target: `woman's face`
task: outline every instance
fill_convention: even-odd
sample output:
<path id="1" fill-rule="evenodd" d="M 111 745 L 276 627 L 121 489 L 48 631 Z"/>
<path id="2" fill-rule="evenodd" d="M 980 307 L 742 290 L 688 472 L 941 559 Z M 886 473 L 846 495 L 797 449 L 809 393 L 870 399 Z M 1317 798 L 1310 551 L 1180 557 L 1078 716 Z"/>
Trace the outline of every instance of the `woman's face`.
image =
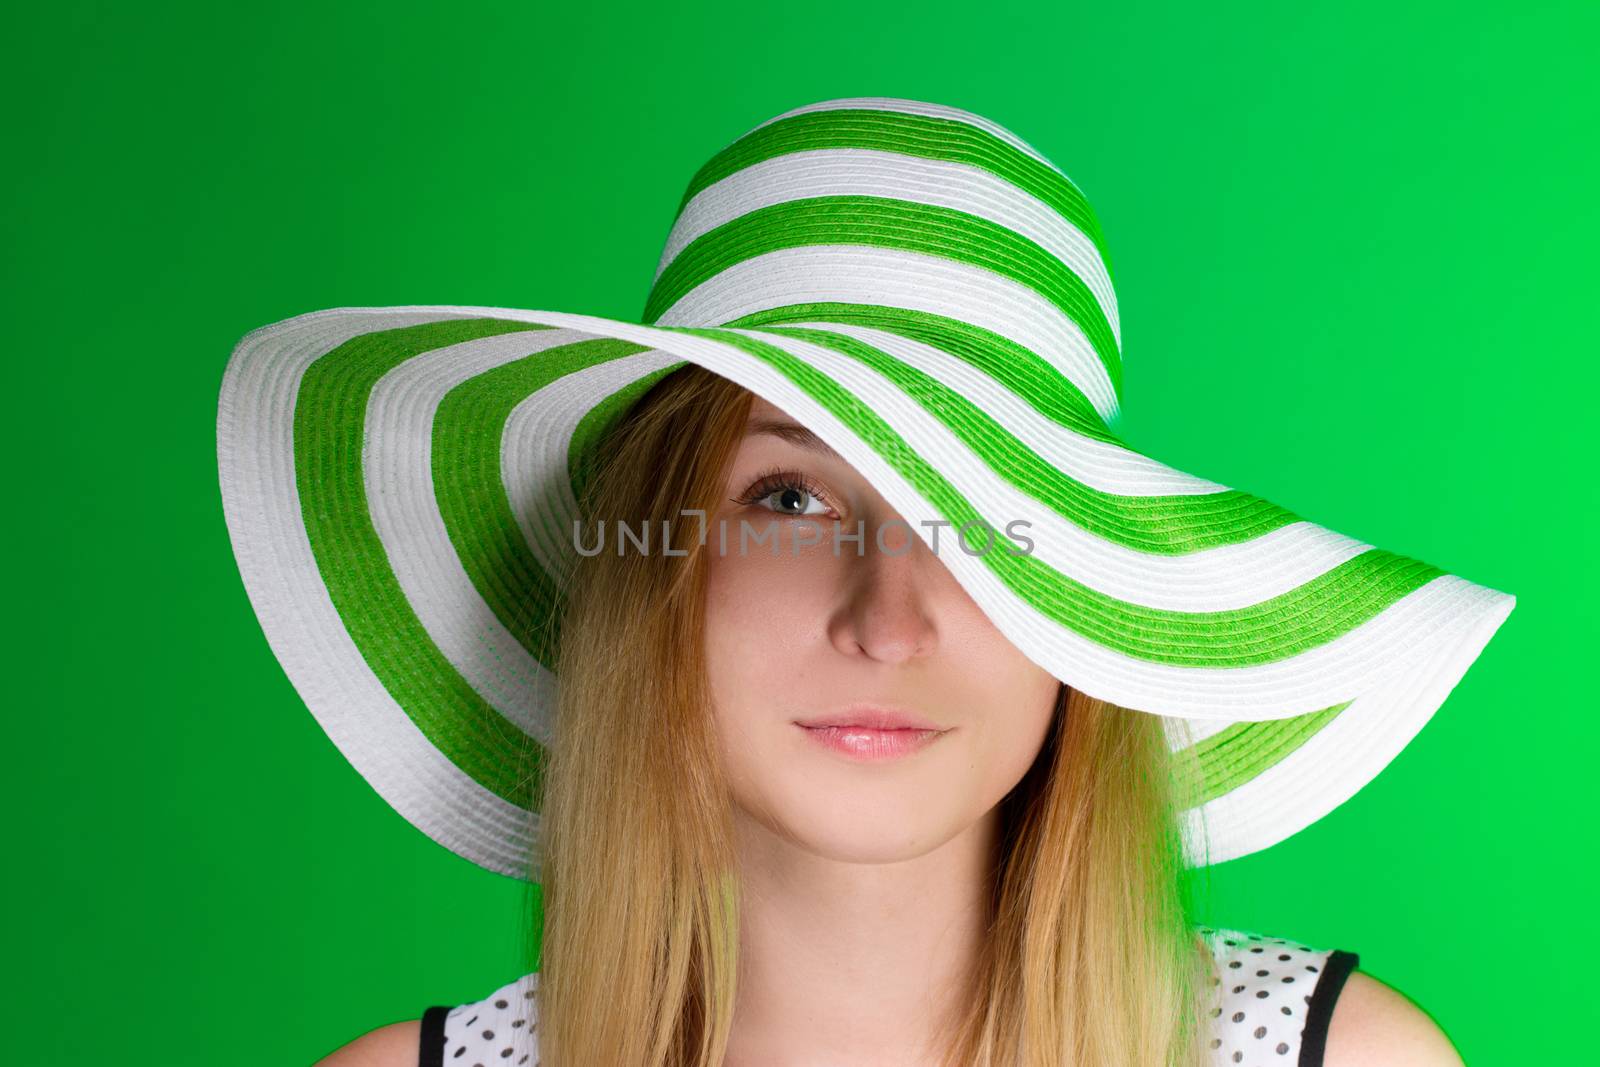
<path id="1" fill-rule="evenodd" d="M 774 832 L 815 853 L 844 861 L 881 862 L 916 857 L 955 837 L 991 810 L 1022 777 L 1042 747 L 1060 683 L 1002 636 L 932 551 L 861 475 L 776 407 L 756 396 L 719 511 L 708 515 L 707 658 L 719 735 L 737 806 Z M 860 723 L 863 705 L 896 709 L 917 717 L 941 733 L 808 728 L 799 724 L 831 717 Z M 939 555 L 961 551 L 949 526 L 939 529 Z M 843 534 L 864 533 L 859 543 L 834 538 L 835 517 Z M 741 546 L 741 519 L 749 525 Z"/>

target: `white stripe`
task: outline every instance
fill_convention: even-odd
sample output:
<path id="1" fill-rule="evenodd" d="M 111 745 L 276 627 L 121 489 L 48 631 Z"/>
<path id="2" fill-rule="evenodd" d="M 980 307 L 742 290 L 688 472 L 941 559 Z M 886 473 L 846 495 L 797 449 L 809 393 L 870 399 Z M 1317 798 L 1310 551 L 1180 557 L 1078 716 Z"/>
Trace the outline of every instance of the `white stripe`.
<path id="1" fill-rule="evenodd" d="M 1477 611 L 1467 612 L 1430 638 L 1404 673 L 1352 703 L 1291 754 L 1239 786 L 1183 816 L 1185 842 L 1194 841 L 1190 864 L 1219 863 L 1269 847 L 1329 814 L 1373 779 L 1396 757 L 1434 715 L 1514 607 L 1516 598 L 1500 593 Z M 1201 836 L 1209 837 L 1209 852 L 1199 852 Z"/>
<path id="2" fill-rule="evenodd" d="M 935 464 L 961 495 L 1000 532 L 1013 520 L 1028 520 L 1025 535 L 1034 542 L 1031 555 L 1067 577 L 1123 601 L 1168 611 L 1209 612 L 1245 608 L 1292 590 L 1373 546 L 1305 522 L 1294 523 L 1245 542 L 1176 555 L 1151 553 L 1124 546 L 1083 529 L 994 472 L 974 450 L 894 383 L 860 361 L 815 343 L 758 331 L 739 331 L 777 343 L 842 385 L 898 431 L 922 456 L 950 456 Z M 1185 475 L 1128 452 L 1082 438 L 1040 416 L 984 375 L 972 371 L 969 382 L 946 366 L 960 392 L 991 413 L 1027 445 L 1080 480 L 1132 495 L 1159 493 L 1182 484 Z M 925 365 L 933 362 L 926 347 L 902 340 L 892 346 L 895 355 L 920 347 Z M 1226 488 L 1217 483 L 1199 482 L 1198 492 Z M 888 335 L 852 329 L 848 332 L 872 334 L 880 341 Z M 1017 408 L 1034 414 L 1031 422 Z"/>
<path id="3" fill-rule="evenodd" d="M 443 655 L 481 697 L 510 721 L 545 744 L 551 739 L 543 713 L 553 696 L 554 678 L 503 625 L 473 583 L 453 545 L 438 506 L 432 475 L 433 423 L 445 394 L 468 380 L 535 353 L 586 338 L 570 331 L 553 330 L 496 335 L 432 350 L 405 361 L 386 373 L 374 386 L 367 406 L 363 471 L 370 515 L 393 571 L 411 607 Z"/>
<path id="4" fill-rule="evenodd" d="M 751 128 L 750 132 L 795 115 L 833 110 L 862 109 L 890 111 L 902 114 L 959 121 L 988 133 L 1052 168 L 1066 178 L 1065 172 L 1019 136 L 989 119 L 969 111 L 948 106 L 902 98 L 880 97 L 856 97 L 832 100 L 801 106 L 773 117 Z"/>
<path id="5" fill-rule="evenodd" d="M 565 375 L 528 396 L 515 407 L 508 418 L 502 438 L 501 475 L 508 502 L 532 550 L 558 587 L 578 557 L 573 542 L 572 522 L 579 510 L 568 473 L 570 443 L 580 421 L 598 404 L 635 381 L 679 360 L 666 353 L 654 350 L 613 360 Z"/>
<path id="6" fill-rule="evenodd" d="M 397 811 L 439 843 L 491 869 L 513 875 L 522 873 L 538 829 L 531 815 L 478 786 L 427 740 L 379 681 L 351 639 L 322 581 L 302 520 L 294 467 L 293 410 L 304 371 L 314 360 L 349 339 L 372 331 L 472 315 L 439 307 L 428 309 L 332 309 L 275 323 L 250 332 L 237 343 L 225 373 L 219 401 L 217 436 L 220 487 L 228 529 L 243 582 L 270 646 L 295 687 L 328 736 L 364 778 Z"/>
<path id="7" fill-rule="evenodd" d="M 937 347 L 881 328 L 818 321 L 783 325 L 780 329 L 810 328 L 843 334 L 857 339 L 930 376 L 978 408 L 1038 455 L 1073 479 L 1109 494 L 1132 496 L 1165 495 L 1200 495 L 1229 490 L 1228 486 L 1191 475 L 1136 452 L 1084 436 L 1040 412 L 1022 396 L 970 362 Z M 766 330 L 739 331 L 765 337 Z M 900 391 L 887 377 L 884 386 Z"/>
<path id="8" fill-rule="evenodd" d="M 713 229 L 756 210 L 798 199 L 828 196 L 867 196 L 888 197 L 961 211 L 1009 229 L 1039 245 L 1074 272 L 1092 291 L 1121 349 L 1121 331 L 1115 294 L 1098 249 L 1086 235 L 1056 210 L 989 171 L 971 165 L 866 149 L 825 149 L 781 155 L 745 168 L 700 191 L 685 207 L 674 224 L 657 267 L 656 279 L 690 242 Z"/>
<path id="9" fill-rule="evenodd" d="M 940 257 L 887 248 L 817 245 L 777 250 L 747 259 L 714 275 L 684 295 L 658 318 L 656 325 L 716 326 L 758 311 L 812 301 L 835 301 L 904 308 L 949 317 L 997 333 L 1039 355 L 1077 386 L 1108 424 L 1115 416 L 1118 402 L 1106 368 L 1079 326 L 1035 290 L 984 269 Z"/>

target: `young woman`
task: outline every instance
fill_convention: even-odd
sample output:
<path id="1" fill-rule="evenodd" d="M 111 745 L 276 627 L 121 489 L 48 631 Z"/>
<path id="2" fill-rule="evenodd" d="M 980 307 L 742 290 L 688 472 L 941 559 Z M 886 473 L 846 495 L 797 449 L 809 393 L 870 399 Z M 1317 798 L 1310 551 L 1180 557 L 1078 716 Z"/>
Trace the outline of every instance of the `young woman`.
<path id="1" fill-rule="evenodd" d="M 866 479 L 780 410 L 693 366 L 659 385 L 624 432 L 591 514 L 659 525 L 694 507 L 730 531 L 725 555 L 714 536 L 684 557 L 598 554 L 579 563 L 563 639 L 557 741 L 545 776 L 545 970 L 454 1015 L 451 1047 L 423 1047 L 419 1021 L 376 1029 L 323 1061 L 330 1067 L 456 1062 L 783 1065 L 1220 1064 L 1213 1041 L 1249 1049 L 1260 1023 L 1215 1025 L 1212 965 L 1257 957 L 1208 945 L 1186 922 L 1177 875 L 1176 819 L 1157 719 L 1082 696 L 1036 666 L 1008 642 Z M 1420 1009 L 1376 979 L 1354 970 L 1333 1003 L 1324 1062 L 1329 1067 L 1457 1065 L 1450 1043 Z M 886 552 L 806 538 L 801 521 L 886 528 Z M 736 539 L 741 520 L 774 536 L 740 554 Z M 1303 970 L 1293 992 L 1316 991 L 1320 973 Z M 724 872 L 738 871 L 737 905 L 725 896 Z M 881 716 L 891 729 L 850 728 Z"/>
<path id="2" fill-rule="evenodd" d="M 241 569 L 273 646 L 323 725 L 379 791 L 433 837 L 487 867 L 540 881 L 545 908 L 539 968 L 483 998 L 372 1031 L 326 1058 L 329 1066 L 487 1063 L 672 1067 L 926 1065 L 1008 1067 L 1459 1064 L 1448 1040 L 1420 1008 L 1355 967 L 1356 955 L 1258 933 L 1195 926 L 1182 893 L 1184 868 L 1255 851 L 1295 832 L 1365 783 L 1419 729 L 1510 610 L 1512 598 L 1329 532 L 1258 499 L 1168 469 L 1126 447 L 1109 428 L 1121 382 L 1119 334 L 1099 230 L 1076 188 L 1015 135 L 969 113 L 910 101 L 846 99 L 786 112 L 722 150 L 690 183 L 641 326 L 561 313 L 475 308 L 337 309 L 255 331 L 235 350 L 218 420 L 225 503 Z"/>

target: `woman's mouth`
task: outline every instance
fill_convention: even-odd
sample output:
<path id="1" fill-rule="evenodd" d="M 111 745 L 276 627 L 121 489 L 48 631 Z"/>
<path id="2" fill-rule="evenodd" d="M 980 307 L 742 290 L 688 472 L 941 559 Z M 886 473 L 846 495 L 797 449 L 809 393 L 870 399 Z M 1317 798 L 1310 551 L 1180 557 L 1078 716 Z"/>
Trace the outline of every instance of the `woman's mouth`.
<path id="1" fill-rule="evenodd" d="M 949 731 L 945 730 L 905 728 L 881 728 L 853 725 L 833 725 L 810 727 L 796 723 L 799 727 L 817 743 L 855 760 L 873 762 L 901 758 L 919 751 Z"/>

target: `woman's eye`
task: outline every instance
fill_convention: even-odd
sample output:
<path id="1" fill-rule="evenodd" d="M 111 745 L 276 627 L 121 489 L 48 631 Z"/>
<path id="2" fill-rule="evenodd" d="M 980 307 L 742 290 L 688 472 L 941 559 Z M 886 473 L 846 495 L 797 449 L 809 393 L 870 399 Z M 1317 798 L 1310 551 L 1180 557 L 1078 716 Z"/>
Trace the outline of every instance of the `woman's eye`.
<path id="1" fill-rule="evenodd" d="M 795 485 L 784 485 L 763 493 L 758 502 L 776 501 L 771 509 L 784 514 L 799 516 L 824 513 L 828 510 L 821 500 L 802 487 Z M 811 505 L 815 505 L 815 510 L 811 510 Z"/>
<path id="2" fill-rule="evenodd" d="M 819 488 L 802 475 L 794 472 L 774 471 L 761 476 L 746 494 L 735 499 L 739 504 L 756 505 L 779 514 L 794 517 L 809 517 L 828 513 L 831 509 Z"/>

